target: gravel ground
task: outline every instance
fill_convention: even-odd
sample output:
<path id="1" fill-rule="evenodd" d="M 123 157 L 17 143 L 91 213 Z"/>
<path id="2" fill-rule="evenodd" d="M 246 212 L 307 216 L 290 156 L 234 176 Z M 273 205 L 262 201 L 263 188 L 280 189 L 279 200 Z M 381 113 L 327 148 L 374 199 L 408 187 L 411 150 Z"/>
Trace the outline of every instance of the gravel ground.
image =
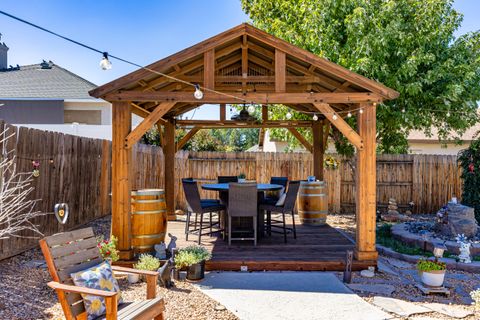
<path id="1" fill-rule="evenodd" d="M 43 257 L 39 249 L 32 249 L 22 254 L 0 262 L 0 320 L 33 319 L 63 319 L 63 313 L 54 292 L 45 285 L 51 280 L 47 270 L 43 267 L 36 265 L 42 263 Z M 353 283 L 372 284 L 389 284 L 394 286 L 395 290 L 391 297 L 417 303 L 428 302 L 436 302 L 456 305 L 471 310 L 469 292 L 480 285 L 480 275 L 463 272 L 448 271 L 447 285 L 453 289 L 449 299 L 438 295 L 424 296 L 415 286 L 416 271 L 414 265 L 386 257 L 381 257 L 382 261 L 388 264 L 398 275 L 390 275 L 379 273 L 372 279 L 363 278 L 356 272 L 353 277 Z M 227 310 L 216 311 L 217 302 L 211 299 L 196 289 L 191 283 L 184 281 L 177 281 L 174 288 L 168 290 L 159 287 L 157 292 L 165 297 L 167 319 L 237 319 L 237 317 Z M 328 223 L 343 230 L 354 238 L 355 231 L 355 220 L 353 215 L 333 215 L 328 217 Z M 130 285 L 124 280 L 120 280 L 123 294 L 127 300 L 139 300 L 145 297 L 145 283 Z M 91 223 L 95 230 L 96 234 L 108 235 L 110 218 L 108 217 Z M 427 316 L 431 319 L 450 319 L 437 313 L 431 313 L 424 315 L 414 316 L 409 319 L 423 318 Z M 374 294 L 356 292 L 369 303 L 373 298 Z M 477 319 L 473 316 L 465 319 L 470 320 Z M 338 277 L 342 278 L 342 273 L 337 273 Z"/>

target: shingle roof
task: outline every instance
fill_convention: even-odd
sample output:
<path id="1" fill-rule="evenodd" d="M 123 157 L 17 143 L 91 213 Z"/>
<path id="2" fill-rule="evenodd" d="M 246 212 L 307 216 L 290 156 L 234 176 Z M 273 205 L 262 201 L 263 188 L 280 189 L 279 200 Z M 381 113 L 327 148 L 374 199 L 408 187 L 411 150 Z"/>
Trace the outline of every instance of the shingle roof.
<path id="1" fill-rule="evenodd" d="M 32 65 L 21 66 L 0 71 L 0 97 L 5 98 L 47 98 L 70 99 L 93 99 L 87 92 L 97 87 L 96 85 L 65 69 L 57 65 L 50 61 Z"/>

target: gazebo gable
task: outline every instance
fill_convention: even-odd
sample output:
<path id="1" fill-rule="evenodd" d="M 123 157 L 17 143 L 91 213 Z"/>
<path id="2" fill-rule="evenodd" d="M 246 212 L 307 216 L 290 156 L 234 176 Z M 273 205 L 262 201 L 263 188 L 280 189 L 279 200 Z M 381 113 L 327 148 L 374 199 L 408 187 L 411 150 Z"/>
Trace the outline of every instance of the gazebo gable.
<path id="1" fill-rule="evenodd" d="M 231 102 L 242 103 L 258 103 L 265 102 L 261 93 L 296 93 L 300 94 L 313 93 L 330 93 L 345 94 L 340 98 L 341 102 L 330 101 L 336 110 L 348 108 L 344 101 L 360 102 L 354 93 L 369 94 L 367 101 L 376 102 L 397 97 L 397 92 L 377 82 L 364 77 L 316 55 L 273 36 L 248 24 L 242 24 L 152 64 L 97 88 L 91 91 L 90 95 L 108 100 L 131 100 L 139 113 L 143 109 L 149 111 L 163 101 L 179 101 L 164 117 L 170 117 L 183 113 L 203 103 L 209 103 L 213 100 L 195 101 L 185 101 L 185 96 L 180 96 L 179 93 L 191 93 L 195 89 L 189 84 L 198 84 L 201 88 L 212 89 L 216 91 L 237 94 L 241 98 Z M 309 103 L 298 103 L 284 102 L 299 111 L 316 111 Z M 156 97 L 151 95 L 158 92 Z M 125 92 L 129 92 L 129 98 Z"/>

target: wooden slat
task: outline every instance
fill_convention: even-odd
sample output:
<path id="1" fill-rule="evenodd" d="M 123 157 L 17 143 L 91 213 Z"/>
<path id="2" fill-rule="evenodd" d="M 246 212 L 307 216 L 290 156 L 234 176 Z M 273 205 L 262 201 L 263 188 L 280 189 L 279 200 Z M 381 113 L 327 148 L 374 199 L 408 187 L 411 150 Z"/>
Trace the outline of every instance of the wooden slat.
<path id="1" fill-rule="evenodd" d="M 64 282 L 69 279 L 71 279 L 71 273 L 75 273 L 89 268 L 99 264 L 103 262 L 103 259 L 99 258 L 95 259 L 93 259 L 84 263 L 71 266 L 65 269 L 58 270 L 58 275 L 60 282 Z"/>
<path id="2" fill-rule="evenodd" d="M 324 103 L 314 103 L 313 105 L 329 120 L 331 124 L 333 124 L 356 148 L 361 150 L 363 148 L 363 144 L 362 137 L 352 128 L 337 114 L 335 112 L 328 104 Z M 333 117 L 336 116 L 336 119 Z"/>
<path id="3" fill-rule="evenodd" d="M 186 143 L 200 130 L 200 127 L 192 127 L 188 132 L 177 144 L 176 149 L 176 151 L 181 150 Z"/>
<path id="4" fill-rule="evenodd" d="M 93 247 L 79 252 L 71 252 L 75 254 L 64 256 L 55 259 L 55 265 L 58 270 L 67 268 L 71 266 L 92 260 L 96 258 L 101 258 L 99 251 L 97 247 Z"/>
<path id="5" fill-rule="evenodd" d="M 313 152 L 313 148 L 311 144 L 300 134 L 296 128 L 290 127 L 288 129 L 291 134 L 310 152 Z"/>
<path id="6" fill-rule="evenodd" d="M 285 92 L 286 90 L 286 55 L 283 51 L 276 49 L 275 52 L 275 92 Z"/>
<path id="7" fill-rule="evenodd" d="M 226 120 L 226 105 L 224 104 L 220 104 L 219 110 L 220 116 L 219 114 L 219 118 L 221 122 Z"/>
<path id="8" fill-rule="evenodd" d="M 204 87 L 210 89 L 214 89 L 215 85 L 215 53 L 214 49 L 210 49 L 204 53 Z"/>
<path id="9" fill-rule="evenodd" d="M 92 228 L 84 228 L 82 229 L 65 232 L 53 235 L 45 238 L 45 240 L 49 247 L 52 247 L 60 245 L 64 245 L 69 242 L 76 241 L 80 239 L 86 239 L 95 237 Z"/>
<path id="10" fill-rule="evenodd" d="M 313 170 L 314 176 L 318 179 L 322 181 L 324 180 L 324 153 L 325 153 L 323 141 L 323 121 L 316 121 L 312 127 L 313 143 Z"/>
<path id="11" fill-rule="evenodd" d="M 174 102 L 167 102 L 159 104 L 133 131 L 129 133 L 125 139 L 125 147 L 130 148 L 154 125 L 162 118 L 162 116 L 166 114 L 175 104 Z"/>
<path id="12" fill-rule="evenodd" d="M 57 246 L 53 247 L 50 249 L 52 257 L 55 259 L 64 256 L 72 254 L 72 253 L 84 250 L 93 248 L 97 248 L 97 243 L 96 238 L 92 237 L 93 238 L 85 239 L 86 240 L 72 242 L 68 244 L 61 246 Z"/>
<path id="13" fill-rule="evenodd" d="M 170 220 L 175 218 L 175 164 L 175 153 L 176 149 L 175 144 L 175 125 L 169 121 L 165 126 L 165 140 L 164 157 L 165 169 L 164 173 L 165 179 L 165 197 L 167 210 L 167 214 Z"/>

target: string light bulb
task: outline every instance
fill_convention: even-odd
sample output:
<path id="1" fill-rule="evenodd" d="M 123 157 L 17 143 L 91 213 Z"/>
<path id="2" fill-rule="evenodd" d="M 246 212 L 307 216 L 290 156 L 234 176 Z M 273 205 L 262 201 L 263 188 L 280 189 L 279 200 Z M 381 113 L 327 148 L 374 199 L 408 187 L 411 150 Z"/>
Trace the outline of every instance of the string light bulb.
<path id="1" fill-rule="evenodd" d="M 404 113 L 406 112 L 405 108 L 402 108 L 401 112 L 402 110 L 402 113 Z"/>
<path id="2" fill-rule="evenodd" d="M 361 114 L 363 114 L 364 110 L 362 109 L 360 109 L 359 112 Z"/>
<path id="3" fill-rule="evenodd" d="M 255 111 L 255 107 L 253 105 L 249 105 L 249 107 L 247 109 L 250 114 L 254 112 Z"/>
<path id="4" fill-rule="evenodd" d="M 318 117 L 315 113 L 312 118 L 315 122 L 316 121 L 318 120 Z"/>
<path id="5" fill-rule="evenodd" d="M 287 112 L 286 117 L 289 121 L 292 117 L 292 114 L 289 112 Z"/>
<path id="6" fill-rule="evenodd" d="M 112 68 L 112 64 L 109 60 L 108 58 L 108 54 L 107 52 L 103 52 L 103 57 L 101 61 L 100 62 L 100 66 L 102 70 L 110 70 Z"/>
<path id="7" fill-rule="evenodd" d="M 199 100 L 203 99 L 204 94 L 203 93 L 200 89 L 200 86 L 197 84 L 195 84 L 195 88 L 194 97 Z"/>
<path id="8" fill-rule="evenodd" d="M 450 112 L 448 111 L 447 110 L 446 117 L 450 117 Z"/>
<path id="9" fill-rule="evenodd" d="M 347 117 L 350 118 L 352 117 L 352 113 L 350 112 L 348 112 Z"/>
<path id="10" fill-rule="evenodd" d="M 338 116 L 335 114 L 333 114 L 332 118 L 333 120 L 337 120 Z"/>

